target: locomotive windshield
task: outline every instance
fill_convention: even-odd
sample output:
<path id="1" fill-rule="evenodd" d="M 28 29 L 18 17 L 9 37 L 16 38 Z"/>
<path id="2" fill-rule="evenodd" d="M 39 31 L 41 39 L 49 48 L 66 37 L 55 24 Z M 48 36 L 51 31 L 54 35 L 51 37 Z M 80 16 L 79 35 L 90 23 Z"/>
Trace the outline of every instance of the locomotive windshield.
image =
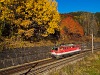
<path id="1" fill-rule="evenodd" d="M 58 50 L 58 48 L 57 47 L 53 47 L 52 50 Z"/>

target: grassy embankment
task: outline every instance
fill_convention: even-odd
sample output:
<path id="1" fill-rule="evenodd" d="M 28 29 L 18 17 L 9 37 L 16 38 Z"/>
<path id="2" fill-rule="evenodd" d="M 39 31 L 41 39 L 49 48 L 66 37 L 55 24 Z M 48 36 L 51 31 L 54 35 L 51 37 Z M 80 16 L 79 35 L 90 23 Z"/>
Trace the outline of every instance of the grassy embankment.
<path id="1" fill-rule="evenodd" d="M 17 41 L 10 39 L 6 39 L 5 41 L 0 43 L 0 51 L 4 50 L 2 49 L 4 48 L 8 49 L 9 48 L 18 48 L 29 47 L 42 46 L 46 46 L 53 45 L 53 43 L 49 41 L 44 41 L 46 40 L 38 42 L 34 42 L 30 43 L 29 41 L 24 41 L 20 40 L 18 41 L 17 39 Z"/>
<path id="2" fill-rule="evenodd" d="M 4 41 L 2 42 L 0 42 L 0 51 L 2 51 L 4 47 L 5 48 L 16 48 L 29 47 L 40 46 L 44 46 L 55 45 L 55 43 L 49 40 L 43 40 L 38 42 L 34 42 L 30 43 L 30 41 L 23 41 L 19 38 L 11 37 L 13 38 L 8 39 L 4 39 Z M 65 40 L 61 39 L 60 38 L 57 42 L 56 40 L 56 44 L 67 43 L 75 42 L 75 40 L 70 40 L 67 38 L 63 39 Z M 79 41 L 79 40 L 75 43 L 80 42 L 86 42 L 84 41 L 88 38 L 82 38 L 82 41 Z M 100 38 L 95 38 L 94 41 L 96 42 L 100 42 Z M 90 41 L 91 41 L 91 40 L 90 39 Z"/>
<path id="3" fill-rule="evenodd" d="M 93 54 L 89 55 L 89 57 L 87 57 L 80 61 L 76 63 L 72 64 L 71 64 L 56 71 L 49 74 L 47 75 L 100 75 L 100 51 L 97 52 Z"/>

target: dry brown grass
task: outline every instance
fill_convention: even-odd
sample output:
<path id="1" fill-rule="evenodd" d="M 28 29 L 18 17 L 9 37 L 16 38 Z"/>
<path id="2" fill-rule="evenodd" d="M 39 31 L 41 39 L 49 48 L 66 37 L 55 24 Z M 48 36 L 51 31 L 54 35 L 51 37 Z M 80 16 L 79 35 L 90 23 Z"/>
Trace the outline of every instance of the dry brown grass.
<path id="1" fill-rule="evenodd" d="M 47 75 L 100 75 L 100 51 L 97 52 L 93 54 L 90 54 L 89 56 L 82 60 L 76 63 L 72 64 L 69 65 L 60 69 L 49 74 Z"/>
<path id="2" fill-rule="evenodd" d="M 100 37 L 94 37 L 94 42 L 100 42 Z"/>
<path id="3" fill-rule="evenodd" d="M 44 40 L 37 42 L 23 41 L 19 38 L 11 37 L 13 38 L 8 39 L 7 37 L 4 42 L 0 42 L 0 51 L 1 51 L 5 48 L 16 48 L 29 47 L 42 46 L 48 46 L 53 45 L 55 44 L 50 41 L 46 41 Z"/>
<path id="4" fill-rule="evenodd" d="M 55 45 L 56 44 L 56 45 L 64 43 L 66 44 L 67 43 L 76 43 L 76 42 L 75 40 L 68 39 L 68 37 L 61 38 L 57 41 L 56 42 L 56 43 L 54 43 L 49 40 L 47 41 L 48 40 L 43 40 L 38 42 L 34 42 L 30 43 L 29 41 L 23 41 L 19 38 L 21 37 L 17 37 L 17 38 L 14 36 L 9 39 L 5 38 L 4 42 L 1 42 L 0 45 L 0 50 L 2 50 L 4 48 L 17 48 L 28 47 L 41 46 L 46 46 Z M 77 41 L 77 43 L 88 41 L 90 41 L 91 38 L 89 37 L 83 37 L 82 36 L 81 41 L 79 41 L 81 40 Z M 94 38 L 95 43 L 96 42 L 100 42 L 100 38 Z M 54 39 L 54 41 L 55 41 L 55 40 Z"/>
<path id="5" fill-rule="evenodd" d="M 7 41 L 2 43 L 2 45 L 3 45 L 10 48 L 17 48 L 28 47 L 41 46 L 46 46 L 53 45 L 53 43 L 49 41 L 45 41 L 35 42 L 30 43 L 29 41 L 13 41 L 7 40 Z"/>

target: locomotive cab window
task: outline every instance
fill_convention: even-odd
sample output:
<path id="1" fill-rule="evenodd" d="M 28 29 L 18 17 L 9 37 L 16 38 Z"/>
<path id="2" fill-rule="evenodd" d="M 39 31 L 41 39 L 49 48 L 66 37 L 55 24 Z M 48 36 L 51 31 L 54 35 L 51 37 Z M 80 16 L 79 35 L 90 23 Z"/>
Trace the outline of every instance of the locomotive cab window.
<path id="1" fill-rule="evenodd" d="M 51 49 L 53 50 L 57 50 L 59 49 L 55 47 L 53 48 Z"/>

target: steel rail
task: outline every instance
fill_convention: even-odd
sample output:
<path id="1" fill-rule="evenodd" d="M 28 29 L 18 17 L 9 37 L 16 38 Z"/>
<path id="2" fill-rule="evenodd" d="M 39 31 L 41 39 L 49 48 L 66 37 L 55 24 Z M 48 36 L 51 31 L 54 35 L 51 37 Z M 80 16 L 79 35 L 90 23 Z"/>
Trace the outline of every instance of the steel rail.
<path id="1" fill-rule="evenodd" d="M 44 62 L 44 65 L 47 61 L 50 62 L 48 61 L 52 62 L 51 59 L 52 58 L 47 58 L 49 59 L 45 59 L 41 60 L 28 63 L 27 63 L 20 65 L 16 66 L 3 69 L 0 70 L 0 75 L 10 75 L 21 71 L 26 70 L 32 67 L 33 68 L 38 65 L 38 66 L 43 64 Z M 40 64 L 37 64 L 38 63 Z"/>

